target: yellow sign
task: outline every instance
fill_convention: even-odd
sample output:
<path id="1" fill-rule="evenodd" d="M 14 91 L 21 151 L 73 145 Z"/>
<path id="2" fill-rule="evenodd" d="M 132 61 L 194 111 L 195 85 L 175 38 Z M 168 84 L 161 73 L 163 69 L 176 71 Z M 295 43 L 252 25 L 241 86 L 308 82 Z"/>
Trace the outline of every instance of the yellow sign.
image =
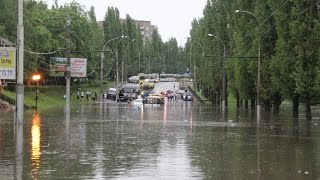
<path id="1" fill-rule="evenodd" d="M 10 47 L 0 47 L 0 79 L 15 79 L 16 73 L 15 67 L 16 65 L 16 48 Z"/>

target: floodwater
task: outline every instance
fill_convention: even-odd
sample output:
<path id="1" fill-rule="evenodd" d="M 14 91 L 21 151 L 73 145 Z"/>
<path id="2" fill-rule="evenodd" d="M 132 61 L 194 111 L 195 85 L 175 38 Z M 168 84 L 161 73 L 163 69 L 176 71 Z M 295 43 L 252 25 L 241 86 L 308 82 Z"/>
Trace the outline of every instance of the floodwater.
<path id="1" fill-rule="evenodd" d="M 320 107 L 313 107 L 313 121 L 306 121 L 302 109 L 299 118 L 292 118 L 290 106 L 282 108 L 281 114 L 277 116 L 263 112 L 261 123 L 257 126 L 254 112 L 243 109 L 236 109 L 234 105 L 230 104 L 225 115 L 217 108 L 212 105 L 203 105 L 191 102 L 168 102 L 164 105 L 146 105 L 140 108 L 126 103 L 117 103 L 108 101 L 104 103 L 97 103 L 73 107 L 69 115 L 65 113 L 64 108 L 56 108 L 36 113 L 28 110 L 24 115 L 24 122 L 22 126 L 14 124 L 14 116 L 12 112 L 0 112 L 0 179 L 166 179 L 216 179 L 220 180 L 239 179 L 253 180 L 260 179 L 320 179 Z"/>

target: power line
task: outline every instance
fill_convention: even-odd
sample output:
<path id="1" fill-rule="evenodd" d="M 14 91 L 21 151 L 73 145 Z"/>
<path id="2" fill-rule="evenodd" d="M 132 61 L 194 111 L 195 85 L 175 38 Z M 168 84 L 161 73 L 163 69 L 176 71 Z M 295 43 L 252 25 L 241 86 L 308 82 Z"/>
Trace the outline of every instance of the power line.
<path id="1" fill-rule="evenodd" d="M 279 8 L 275 10 L 264 20 L 262 21 L 264 22 L 260 23 L 258 22 L 258 26 L 255 28 L 260 28 L 262 25 L 263 24 L 277 12 L 275 11 L 279 11 L 281 7 L 282 8 L 289 0 L 286 0 Z M 252 35 L 252 33 L 253 35 L 255 30 L 253 30 L 251 31 L 247 34 L 244 36 L 244 39 L 248 36 Z M 257 22 L 258 20 L 256 16 L 254 15 L 256 19 Z"/>
<path id="2" fill-rule="evenodd" d="M 60 49 L 58 49 L 52 52 L 42 53 L 38 52 L 34 52 L 26 50 L 23 51 L 27 52 L 31 54 L 42 55 L 46 55 L 55 54 L 57 52 L 62 50 L 62 48 Z"/>
<path id="3" fill-rule="evenodd" d="M 300 15 L 306 12 L 312 8 L 314 6 L 318 4 L 316 3 L 314 4 L 305 10 L 298 14 L 299 15 Z M 281 22 L 286 19 L 289 15 L 288 13 L 286 16 L 282 18 L 279 22 Z M 268 29 L 262 32 L 262 34 L 265 34 L 271 30 L 271 28 Z M 301 3 L 296 7 L 298 7 L 303 3 Z M 273 27 L 277 26 L 275 25 L 271 26 Z"/>

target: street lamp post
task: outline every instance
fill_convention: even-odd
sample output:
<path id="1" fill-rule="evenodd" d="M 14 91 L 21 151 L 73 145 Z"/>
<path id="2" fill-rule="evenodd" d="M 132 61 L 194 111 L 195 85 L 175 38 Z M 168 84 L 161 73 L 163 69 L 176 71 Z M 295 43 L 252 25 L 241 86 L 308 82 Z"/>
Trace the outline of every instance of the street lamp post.
<path id="1" fill-rule="evenodd" d="M 38 82 L 41 78 L 42 77 L 38 74 L 34 74 L 32 77 L 32 78 L 36 83 L 36 88 L 35 92 L 36 98 L 35 96 L 36 106 L 36 111 L 38 107 Z"/>
<path id="2" fill-rule="evenodd" d="M 119 63 L 118 50 L 118 46 L 121 41 L 123 38 L 127 38 L 127 36 L 121 36 L 121 38 L 118 42 L 115 47 L 116 49 L 116 88 L 117 90 L 116 101 L 118 101 L 118 95 L 119 91 L 118 93 L 119 87 Z"/>
<path id="3" fill-rule="evenodd" d="M 190 65 L 189 70 L 191 73 L 192 66 L 191 68 L 192 62 L 192 55 L 193 43 L 195 43 L 201 47 L 202 52 L 202 56 L 204 56 L 204 49 L 202 44 L 197 41 L 196 41 L 193 39 L 189 37 L 187 37 L 185 37 L 189 39 L 190 38 L 191 42 L 190 53 Z M 196 71 L 196 65 L 194 60 L 193 63 L 193 86 L 197 91 L 197 86 Z"/>
<path id="4" fill-rule="evenodd" d="M 261 83 L 260 85 L 261 81 L 260 79 L 261 73 L 261 47 L 260 38 L 259 36 L 258 43 L 258 63 L 257 67 L 258 65 L 257 80 L 257 88 L 256 86 L 257 94 L 257 120 L 259 123 L 260 119 L 261 106 L 260 103 L 260 89 Z M 240 12 L 249 14 L 253 16 L 256 20 L 259 28 L 260 24 L 260 23 L 257 18 L 256 15 L 251 12 L 242 10 L 237 10 L 234 12 L 238 13 Z"/>
<path id="5" fill-rule="evenodd" d="M 226 92 L 226 67 L 225 63 L 226 59 L 226 49 L 224 41 L 219 37 L 213 34 L 208 34 L 208 36 L 213 37 L 214 37 L 220 40 L 223 45 L 224 50 L 223 53 L 223 83 L 222 98 L 222 110 L 224 113 L 226 106 L 226 99 L 227 101 Z"/>
<path id="6" fill-rule="evenodd" d="M 126 57 L 124 57 L 124 59 L 121 64 L 122 65 L 121 70 L 122 75 L 121 76 L 121 87 L 123 85 L 124 77 L 124 62 Z M 131 42 L 135 42 L 135 39 L 132 39 L 127 45 L 125 48 L 125 56 L 126 54 L 126 50 L 130 44 Z"/>
<path id="7" fill-rule="evenodd" d="M 122 35 L 122 36 L 117 37 L 109 40 L 104 44 L 101 52 L 100 70 L 100 99 L 102 102 L 103 98 L 103 75 L 104 77 L 103 72 L 104 54 L 105 50 L 107 44 L 112 41 L 120 38 L 124 38 L 125 36 Z"/>

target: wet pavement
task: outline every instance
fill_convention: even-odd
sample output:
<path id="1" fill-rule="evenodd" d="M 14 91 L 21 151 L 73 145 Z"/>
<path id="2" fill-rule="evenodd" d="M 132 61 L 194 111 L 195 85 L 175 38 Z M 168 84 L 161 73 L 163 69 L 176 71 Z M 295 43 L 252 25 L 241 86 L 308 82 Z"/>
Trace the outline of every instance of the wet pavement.
<path id="1" fill-rule="evenodd" d="M 313 121 L 307 122 L 302 111 L 299 118 L 295 119 L 291 117 L 291 107 L 282 107 L 281 115 L 275 116 L 271 113 L 263 113 L 260 126 L 257 127 L 254 111 L 242 109 L 236 109 L 234 104 L 229 105 L 228 112 L 223 113 L 213 105 L 203 105 L 195 102 L 169 101 L 162 105 L 147 105 L 139 107 L 126 103 L 118 103 L 111 101 L 102 102 L 72 107 L 70 115 L 66 114 L 63 108 L 56 108 L 36 113 L 31 111 L 25 112 L 23 126 L 15 125 L 13 112 L 0 112 L 0 179 L 184 179 L 302 179 L 320 179 L 320 107 L 313 107 Z"/>

